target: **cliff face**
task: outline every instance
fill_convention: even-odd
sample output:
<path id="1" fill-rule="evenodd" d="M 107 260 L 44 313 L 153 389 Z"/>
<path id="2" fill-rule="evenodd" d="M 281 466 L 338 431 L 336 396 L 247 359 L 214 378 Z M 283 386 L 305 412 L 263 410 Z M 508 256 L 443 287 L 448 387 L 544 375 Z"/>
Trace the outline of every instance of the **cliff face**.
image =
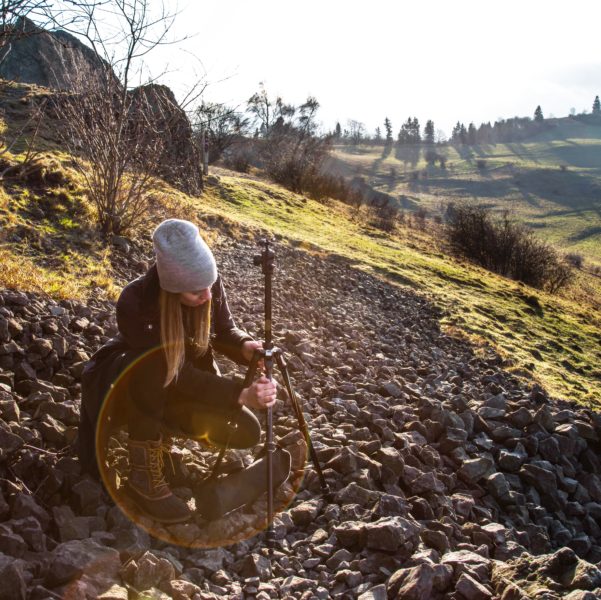
<path id="1" fill-rule="evenodd" d="M 0 50 L 0 78 L 14 82 L 33 84 L 54 90 L 83 94 L 109 93 L 108 88 L 121 91 L 122 87 L 108 64 L 98 57 L 93 50 L 65 31 L 45 31 L 26 19 L 21 19 L 14 27 L 14 34 L 10 42 Z M 130 90 L 132 102 L 131 119 L 132 129 L 142 123 L 159 132 L 163 142 L 161 163 L 156 174 L 188 193 L 199 194 L 202 188 L 202 177 L 199 153 L 193 141 L 192 127 L 185 112 L 179 105 L 173 93 L 167 86 L 152 84 Z M 7 106 L 12 104 L 14 92 L 10 85 L 11 90 L 0 90 L 0 107 L 6 114 Z M 51 93 L 52 99 L 50 106 L 61 102 L 61 94 Z M 51 121 L 56 120 L 57 115 L 48 110 L 47 118 Z"/>
<path id="2" fill-rule="evenodd" d="M 194 145 L 192 128 L 186 113 L 179 105 L 171 89 L 165 85 L 150 84 L 131 89 L 132 101 L 132 119 L 136 122 L 146 122 L 148 126 L 159 132 L 164 143 L 162 159 L 157 171 L 158 175 L 178 187 L 194 194 L 199 192 L 202 187 L 201 161 L 198 148 Z M 137 117 L 142 112 L 143 120 Z"/>
<path id="3" fill-rule="evenodd" d="M 72 82 L 76 74 L 86 77 L 93 76 L 102 63 L 93 51 L 72 35 L 64 31 L 46 31 L 38 27 L 28 19 L 21 19 L 14 25 L 14 35 L 3 49 L 0 58 L 0 78 L 23 83 L 31 83 L 54 89 L 72 90 Z"/>

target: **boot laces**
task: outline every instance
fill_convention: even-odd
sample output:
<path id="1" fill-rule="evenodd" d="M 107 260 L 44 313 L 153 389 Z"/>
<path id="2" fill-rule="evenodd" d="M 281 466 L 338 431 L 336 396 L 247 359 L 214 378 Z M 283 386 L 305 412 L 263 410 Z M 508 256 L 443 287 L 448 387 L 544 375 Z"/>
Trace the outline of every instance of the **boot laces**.
<path id="1" fill-rule="evenodd" d="M 149 468 L 153 487 L 157 488 L 166 487 L 167 484 L 164 478 L 164 464 L 163 453 L 166 452 L 166 446 L 162 445 L 162 444 L 155 448 L 152 448 L 149 454 Z M 174 464 L 171 461 L 172 469 Z M 170 460 L 171 458 L 168 452 Z"/>

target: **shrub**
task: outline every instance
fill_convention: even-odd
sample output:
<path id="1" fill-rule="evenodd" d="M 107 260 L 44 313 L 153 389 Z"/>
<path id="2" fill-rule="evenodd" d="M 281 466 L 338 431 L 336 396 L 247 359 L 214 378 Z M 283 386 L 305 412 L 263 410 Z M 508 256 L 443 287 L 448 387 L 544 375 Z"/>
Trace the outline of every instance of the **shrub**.
<path id="1" fill-rule="evenodd" d="M 392 205 L 388 204 L 379 206 L 373 205 L 370 206 L 370 211 L 373 215 L 370 224 L 381 231 L 390 232 L 394 230 L 398 215 L 398 209 Z"/>
<path id="2" fill-rule="evenodd" d="M 232 170 L 243 173 L 249 173 L 252 160 L 252 153 L 250 149 L 243 146 L 239 147 L 230 148 L 223 152 L 223 162 L 226 167 Z"/>
<path id="3" fill-rule="evenodd" d="M 572 275 L 571 266 L 561 258 L 553 248 L 539 239 L 523 225 L 511 221 L 506 213 L 500 218 L 496 218 L 484 206 L 448 205 L 447 212 L 446 237 L 453 251 L 467 258 L 489 270 L 541 289 L 548 289 L 552 294 L 570 282 Z"/>
<path id="4" fill-rule="evenodd" d="M 426 222 L 428 214 L 427 210 L 423 207 L 419 207 L 414 213 L 414 226 L 420 230 L 424 230 L 426 226 Z"/>
<path id="5" fill-rule="evenodd" d="M 570 264 L 575 268 L 580 269 L 583 267 L 584 262 L 584 258 L 581 254 L 577 253 L 568 253 L 565 257 L 566 261 Z"/>

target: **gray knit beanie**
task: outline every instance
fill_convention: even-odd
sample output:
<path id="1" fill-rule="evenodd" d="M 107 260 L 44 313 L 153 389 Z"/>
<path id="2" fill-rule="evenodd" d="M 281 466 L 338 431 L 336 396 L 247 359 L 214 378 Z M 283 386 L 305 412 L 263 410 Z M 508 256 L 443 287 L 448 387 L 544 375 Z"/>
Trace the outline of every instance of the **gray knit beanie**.
<path id="1" fill-rule="evenodd" d="M 197 291 L 211 287 L 217 278 L 217 269 L 215 260 L 211 251 L 200 235 L 198 227 L 189 221 L 177 219 L 168 219 L 159 224 L 152 234 L 160 286 L 166 291 L 176 293 Z"/>

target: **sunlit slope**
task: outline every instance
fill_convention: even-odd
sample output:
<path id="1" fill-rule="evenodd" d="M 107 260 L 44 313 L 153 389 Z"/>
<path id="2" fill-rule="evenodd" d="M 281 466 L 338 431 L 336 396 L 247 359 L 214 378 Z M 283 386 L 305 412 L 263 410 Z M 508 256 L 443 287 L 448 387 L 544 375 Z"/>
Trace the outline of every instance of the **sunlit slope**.
<path id="1" fill-rule="evenodd" d="M 395 149 L 387 156 L 383 156 L 382 147 L 336 148 L 328 169 L 346 176 L 361 175 L 376 190 L 387 193 L 402 206 L 410 210 L 422 206 L 436 213 L 447 203 L 465 200 L 485 204 L 497 210 L 508 210 L 532 227 L 543 237 L 567 251 L 581 253 L 591 262 L 601 264 L 601 126 L 587 125 L 563 118 L 555 128 L 541 133 L 528 142 L 468 147 L 436 147 L 435 151 L 446 157 L 446 168 L 427 166 L 422 153 L 417 163 L 410 162 L 410 151 L 399 152 Z"/>
<path id="2" fill-rule="evenodd" d="M 532 382 L 539 379 L 556 396 L 601 404 L 601 331 L 597 311 L 581 302 L 550 296 L 468 265 L 461 264 L 437 251 L 433 234 L 404 229 L 393 235 L 384 234 L 367 224 L 368 218 L 354 213 L 346 205 L 334 202 L 326 206 L 262 181 L 239 177 L 221 170 L 220 176 L 211 178 L 206 194 L 199 206 L 201 214 L 217 215 L 247 225 L 264 228 L 320 250 L 348 257 L 359 267 L 373 272 L 393 282 L 408 285 L 429 296 L 445 311 L 443 324 L 494 344 L 512 368 Z M 601 292 L 592 279 L 582 275 L 582 283 L 591 299 L 601 298 Z"/>

